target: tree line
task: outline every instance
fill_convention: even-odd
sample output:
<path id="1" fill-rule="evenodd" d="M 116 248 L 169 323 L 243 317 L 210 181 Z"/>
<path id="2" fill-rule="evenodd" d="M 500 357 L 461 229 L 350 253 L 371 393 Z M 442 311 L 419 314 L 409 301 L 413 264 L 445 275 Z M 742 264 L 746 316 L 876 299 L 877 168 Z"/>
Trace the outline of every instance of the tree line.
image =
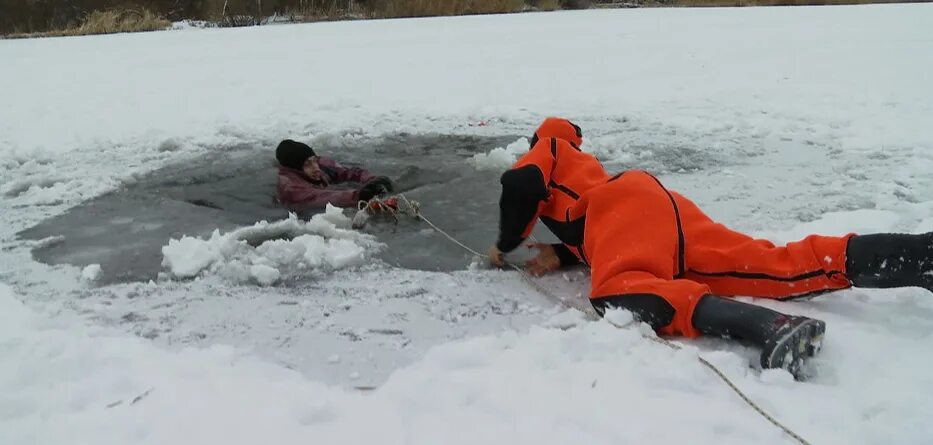
<path id="1" fill-rule="evenodd" d="M 355 16 L 379 17 L 383 16 L 435 15 L 464 13 L 509 12 L 519 10 L 527 5 L 551 4 L 557 7 L 574 7 L 589 1 L 583 0 L 0 0 L 0 34 L 25 33 L 38 33 L 78 26 L 92 11 L 121 10 L 148 10 L 171 21 L 177 21 L 186 19 L 211 21 L 222 25 L 249 24 L 236 21 L 244 18 L 256 21 L 275 15 L 288 15 L 319 18 Z"/>

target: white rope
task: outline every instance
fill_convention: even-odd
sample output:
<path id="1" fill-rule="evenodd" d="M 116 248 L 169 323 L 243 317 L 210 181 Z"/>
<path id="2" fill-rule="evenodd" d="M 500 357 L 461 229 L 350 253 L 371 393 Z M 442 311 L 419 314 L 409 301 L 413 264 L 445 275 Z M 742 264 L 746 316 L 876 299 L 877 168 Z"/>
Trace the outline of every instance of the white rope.
<path id="1" fill-rule="evenodd" d="M 767 413 L 741 390 L 717 367 L 703 357 L 698 355 L 698 360 L 714 373 L 746 403 L 765 419 L 802 445 L 812 445 L 808 441 Z M 506 262 L 507 266 L 519 272 L 523 279 L 542 294 L 557 303 L 565 307 L 580 310 L 592 318 L 598 317 L 592 307 L 580 307 L 561 298 L 536 282 L 528 272 L 516 265 Z M 489 259 L 488 255 L 477 251 L 464 244 L 437 226 L 423 215 L 420 210 L 420 206 L 400 194 L 398 198 L 405 202 L 408 208 L 413 210 L 413 216 L 423 221 L 440 234 L 469 252 L 479 257 Z M 643 336 L 647 339 L 676 350 L 681 350 L 681 346 L 659 337 Z M 608 319 L 604 319 L 614 326 L 620 329 L 624 327 Z"/>

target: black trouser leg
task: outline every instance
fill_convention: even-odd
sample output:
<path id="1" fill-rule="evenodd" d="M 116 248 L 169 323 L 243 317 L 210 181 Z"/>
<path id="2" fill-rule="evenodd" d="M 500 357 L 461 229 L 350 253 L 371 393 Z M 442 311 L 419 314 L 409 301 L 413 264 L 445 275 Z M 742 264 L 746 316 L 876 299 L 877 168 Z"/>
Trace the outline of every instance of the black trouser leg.
<path id="1" fill-rule="evenodd" d="M 790 316 L 767 308 L 726 298 L 711 296 L 705 296 L 697 303 L 692 320 L 694 327 L 706 335 L 735 338 L 747 341 L 757 346 L 763 346 L 768 339 L 775 333 L 778 328 L 787 322 Z"/>
<path id="2" fill-rule="evenodd" d="M 635 318 L 650 325 L 655 331 L 670 324 L 673 319 L 675 312 L 674 307 L 660 296 L 652 294 L 627 294 L 603 297 L 589 300 L 599 315 L 603 316 L 606 310 L 612 308 L 624 309 L 632 312 Z"/>
<path id="3" fill-rule="evenodd" d="M 745 340 L 761 347 L 778 327 L 787 321 L 788 315 L 762 307 L 725 298 L 707 295 L 701 298 L 695 309 L 692 321 L 694 326 L 706 335 L 723 336 Z M 653 329 L 657 330 L 670 324 L 674 316 L 675 309 L 660 296 L 649 294 L 628 294 L 590 300 L 599 314 L 603 315 L 607 309 L 613 308 L 624 309 L 632 312 L 635 318 L 650 325 Z"/>
<path id="4" fill-rule="evenodd" d="M 846 263 L 847 277 L 855 287 L 876 288 L 886 288 L 915 286 L 933 290 L 933 232 L 922 234 L 906 234 L 884 233 L 856 236 L 851 238 L 847 247 L 847 256 Z"/>

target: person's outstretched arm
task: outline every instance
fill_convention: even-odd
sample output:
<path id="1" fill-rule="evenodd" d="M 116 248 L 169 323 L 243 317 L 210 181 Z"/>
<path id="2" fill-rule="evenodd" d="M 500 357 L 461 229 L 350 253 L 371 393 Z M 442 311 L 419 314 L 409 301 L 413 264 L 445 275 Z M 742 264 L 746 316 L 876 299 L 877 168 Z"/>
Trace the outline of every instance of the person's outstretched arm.
<path id="1" fill-rule="evenodd" d="M 375 178 L 368 170 L 357 167 L 347 167 L 340 164 L 334 160 L 327 158 L 319 158 L 319 165 L 323 168 L 327 169 L 332 174 L 334 183 L 350 182 L 354 182 L 363 184 Z"/>
<path id="2" fill-rule="evenodd" d="M 280 203 L 292 207 L 323 207 L 328 203 L 340 207 L 355 207 L 359 200 L 358 190 L 330 190 L 315 185 L 301 179 L 280 174 L 277 191 L 277 196 Z"/>
<path id="3" fill-rule="evenodd" d="M 520 245 L 530 234 L 538 217 L 540 204 L 549 197 L 548 185 L 555 161 L 556 139 L 542 139 L 531 150 L 519 159 L 514 166 L 503 174 L 500 180 L 502 191 L 499 204 L 500 210 L 499 233 L 495 248 L 504 253 L 510 252 Z"/>

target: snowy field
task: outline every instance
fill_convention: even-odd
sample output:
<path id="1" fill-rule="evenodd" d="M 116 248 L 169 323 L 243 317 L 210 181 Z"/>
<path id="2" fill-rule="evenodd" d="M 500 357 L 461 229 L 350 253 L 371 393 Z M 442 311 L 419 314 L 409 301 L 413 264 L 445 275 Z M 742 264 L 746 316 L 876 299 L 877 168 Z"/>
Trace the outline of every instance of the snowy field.
<path id="1" fill-rule="evenodd" d="M 716 219 L 759 236 L 785 242 L 812 232 L 933 231 L 933 26 L 933 4 L 850 7 L 622 10 L 290 25 L 237 29 L 193 29 L 130 35 L 0 41 L 0 438 L 0 444 L 190 444 L 199 443 L 480 444 L 794 443 L 748 408 L 696 360 L 698 353 L 717 365 L 764 408 L 814 444 L 916 444 L 933 443 L 933 295 L 920 289 L 842 291 L 808 300 L 760 304 L 826 320 L 827 340 L 807 382 L 795 382 L 783 371 L 762 372 L 748 366 L 756 351 L 721 340 L 679 341 L 686 349 L 676 352 L 642 338 L 638 325 L 620 329 L 556 306 L 513 273 L 487 270 L 478 263 L 450 273 L 397 269 L 372 259 L 379 242 L 347 230 L 335 213 L 311 222 L 269 222 L 301 236 L 252 249 L 235 238 L 266 230 L 267 226 L 218 232 L 216 237 L 181 236 L 163 241 L 165 274 L 160 280 L 99 286 L 94 266 L 45 265 L 31 260 L 32 242 L 15 234 L 163 167 L 212 156 L 220 164 L 231 146 L 269 152 L 285 136 L 353 149 L 354 141 L 402 133 L 494 136 L 528 135 L 547 114 L 570 117 L 584 128 L 585 147 L 613 169 L 642 168 L 657 172 L 668 186 L 693 198 Z M 519 142 L 462 158 L 464 171 L 502 170 L 522 150 Z M 582 303 L 588 278 L 578 271 L 542 279 L 544 285 Z M 425 203 L 425 213 L 442 212 L 448 203 Z M 285 281 L 306 272 L 309 279 L 289 286 Z"/>

